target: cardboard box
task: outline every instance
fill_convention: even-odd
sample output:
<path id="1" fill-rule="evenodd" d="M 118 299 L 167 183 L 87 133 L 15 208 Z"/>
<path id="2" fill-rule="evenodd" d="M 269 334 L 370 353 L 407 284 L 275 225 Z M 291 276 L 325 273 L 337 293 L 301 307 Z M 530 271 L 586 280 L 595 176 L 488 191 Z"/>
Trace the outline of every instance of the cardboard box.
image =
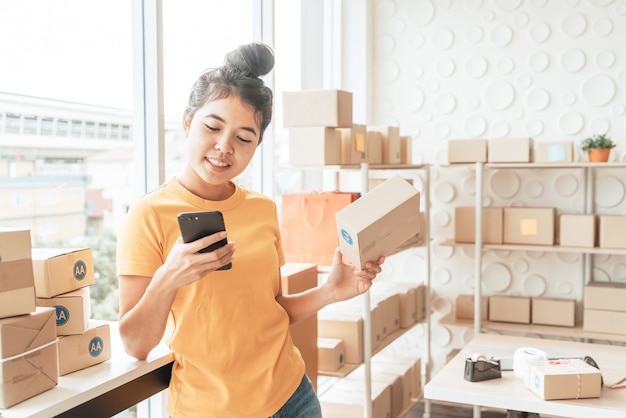
<path id="1" fill-rule="evenodd" d="M 383 368 L 389 372 L 402 376 L 403 383 L 406 392 L 405 396 L 409 399 L 415 400 L 420 398 L 422 393 L 421 358 L 419 357 L 398 355 L 397 353 L 380 353 L 372 358 L 371 363 L 372 367 Z"/>
<path id="2" fill-rule="evenodd" d="M 35 282 L 35 292 L 36 296 L 41 298 L 52 297 L 88 286 L 95 284 L 94 271 L 94 266 L 92 252 L 90 248 L 69 249 L 57 248 L 32 248 L 33 267 Z"/>
<path id="3" fill-rule="evenodd" d="M 364 321 L 364 305 L 363 296 L 359 296 L 348 300 L 335 303 L 327 306 L 318 312 L 318 318 L 323 317 L 327 319 L 341 318 L 345 315 L 359 317 Z M 381 344 L 385 334 L 385 307 L 371 300 L 370 307 L 370 320 L 371 346 L 373 350 L 377 349 Z M 326 335 L 317 334 L 320 336 L 327 337 Z M 346 339 L 342 338 L 347 343 Z"/>
<path id="4" fill-rule="evenodd" d="M 503 209 L 503 221 L 504 225 L 503 236 L 503 243 L 508 244 L 545 245 L 554 245 L 555 239 L 555 224 L 556 208 L 528 208 L 508 207 Z"/>
<path id="5" fill-rule="evenodd" d="M 622 249 L 626 249 L 626 216 L 622 215 L 600 215 L 599 218 L 598 244 L 600 248 Z"/>
<path id="6" fill-rule="evenodd" d="M 22 354 L 52 342 L 56 341 L 55 310 L 51 308 L 39 307 L 32 313 L 0 319 L 0 358 L 3 359 Z"/>
<path id="7" fill-rule="evenodd" d="M 317 390 L 318 361 L 317 340 L 318 333 L 317 314 L 315 314 L 306 319 L 290 326 L 290 331 L 293 342 L 300 351 L 305 363 L 306 372 L 310 379 L 315 390 Z M 281 286 L 282 294 L 296 294 L 317 286 L 318 278 L 317 265 L 310 263 L 301 263 L 289 262 L 281 267 Z"/>
<path id="8" fill-rule="evenodd" d="M 91 313 L 90 288 L 85 287 L 74 291 L 70 292 L 51 298 L 37 298 L 37 306 L 56 308 L 56 331 L 57 335 L 65 335 L 82 334 L 87 330 Z"/>
<path id="9" fill-rule="evenodd" d="M 368 125 L 366 130 L 380 132 L 382 136 L 382 148 L 383 152 L 382 159 L 382 164 L 400 164 L 401 160 L 401 147 L 399 127 L 395 126 L 377 125 Z"/>
<path id="10" fill-rule="evenodd" d="M 603 310 L 626 312 L 626 304 L 623 302 L 626 301 L 626 283 L 620 282 L 589 282 L 584 289 L 584 297 L 583 304 L 584 308 Z"/>
<path id="11" fill-rule="evenodd" d="M 381 339 L 384 339 L 394 332 L 399 329 L 400 319 L 400 298 L 398 294 L 385 293 L 381 292 L 371 292 L 372 300 L 381 310 L 382 324 Z"/>
<path id="12" fill-rule="evenodd" d="M 35 298 L 34 279 L 31 252 L 31 239 L 30 230 L 0 227 L 0 318 L 30 313 L 35 310 Z"/>
<path id="13" fill-rule="evenodd" d="M 351 165 L 352 164 L 360 164 L 363 158 L 362 155 L 365 151 L 366 126 L 361 124 L 355 124 L 350 128 L 336 128 L 340 134 L 341 140 L 341 164 Z M 360 148 L 356 145 L 360 143 Z"/>
<path id="14" fill-rule="evenodd" d="M 450 139 L 448 142 L 448 163 L 452 164 L 457 163 L 487 162 L 488 147 L 488 143 L 486 139 Z"/>
<path id="15" fill-rule="evenodd" d="M 412 164 L 412 136 L 400 136 L 400 151 L 401 155 L 400 164 Z"/>
<path id="16" fill-rule="evenodd" d="M 474 313 L 474 295 L 468 294 L 460 294 L 456 296 L 455 307 L 455 315 L 456 319 L 468 319 L 473 320 L 475 316 Z M 488 320 L 489 302 L 489 296 L 481 296 L 481 320 Z"/>
<path id="17" fill-rule="evenodd" d="M 376 131 L 367 131 L 365 139 L 365 152 L 361 154 L 362 157 L 361 162 L 372 164 L 383 164 L 383 137 L 381 133 Z"/>
<path id="18" fill-rule="evenodd" d="M 386 369 L 381 365 L 371 363 L 371 381 L 379 384 L 388 386 L 390 389 L 390 405 L 391 417 L 400 417 L 402 412 L 410 403 L 410 399 L 405 398 L 406 393 L 404 383 L 402 378 L 399 374 L 393 373 Z M 361 365 L 351 373 L 347 378 L 356 385 L 360 384 L 362 385 L 365 378 L 365 373 L 364 366 Z"/>
<path id="19" fill-rule="evenodd" d="M 346 312 L 342 313 L 338 313 L 334 311 L 329 312 L 323 309 L 318 312 L 318 337 L 339 339 L 344 342 L 345 354 L 345 363 L 355 364 L 359 364 L 363 362 L 363 320 L 361 315 Z"/>
<path id="20" fill-rule="evenodd" d="M 58 337 L 58 351 L 59 377 L 106 361 L 111 358 L 111 340 L 110 327 L 108 323 L 91 322 L 85 333 Z"/>
<path id="21" fill-rule="evenodd" d="M 370 288 L 371 293 L 384 292 L 390 294 L 394 294 L 398 296 L 399 310 L 399 328 L 407 328 L 416 322 L 417 318 L 417 296 L 416 296 L 418 285 L 410 282 L 384 281 L 375 280 L 371 289 Z"/>
<path id="22" fill-rule="evenodd" d="M 484 207 L 482 210 L 482 235 L 483 243 L 488 244 L 502 244 L 503 240 L 503 209 L 498 207 Z M 473 205 L 468 207 L 455 207 L 455 242 L 462 243 L 474 243 L 476 234 L 475 230 L 476 222 L 476 210 Z"/>
<path id="23" fill-rule="evenodd" d="M 425 319 L 426 315 L 426 297 L 428 297 L 424 283 L 420 283 L 416 288 L 416 320 L 419 321 Z"/>
<path id="24" fill-rule="evenodd" d="M 537 297 L 532 299 L 532 323 L 536 324 L 558 326 L 571 327 L 575 327 L 575 299 L 541 298 Z"/>
<path id="25" fill-rule="evenodd" d="M 37 349 L 0 361 L 0 408 L 8 408 L 34 396 L 53 388 L 57 385 L 58 381 L 57 339 Z"/>
<path id="26" fill-rule="evenodd" d="M 339 90 L 302 90 L 304 91 L 283 92 L 283 127 L 295 127 L 318 126 L 347 128 L 352 126 L 353 122 L 353 95 L 351 92 Z"/>
<path id="27" fill-rule="evenodd" d="M 500 322 L 522 323 L 529 324 L 531 321 L 531 298 L 527 297 L 517 296 L 493 295 L 489 297 L 489 321 Z"/>
<path id="28" fill-rule="evenodd" d="M 596 216 L 593 214 L 561 214 L 559 217 L 559 244 L 562 246 L 592 248 L 595 246 L 596 238 Z"/>
<path id="29" fill-rule="evenodd" d="M 531 149 L 533 148 L 533 140 L 529 138 L 498 138 L 496 139 L 490 139 L 488 145 L 488 162 L 493 163 L 526 163 L 530 162 Z"/>
<path id="30" fill-rule="evenodd" d="M 551 163 L 556 162 L 573 162 L 573 141 L 551 141 L 549 142 L 537 142 L 535 147 L 534 158 L 534 162 L 547 162 Z"/>
<path id="31" fill-rule="evenodd" d="M 340 132 L 333 128 L 323 127 L 295 127 L 289 129 L 289 160 L 292 165 L 337 165 L 341 163 L 341 149 L 342 145 Z"/>
<path id="32" fill-rule="evenodd" d="M 530 390 L 545 400 L 566 399 L 593 398 L 600 397 L 601 391 L 601 372 L 594 367 L 586 363 L 581 359 L 563 359 L 561 360 L 552 360 L 535 362 L 530 367 L 528 383 Z"/>
<path id="33" fill-rule="evenodd" d="M 328 371 L 336 371 L 344 364 L 345 350 L 343 340 L 331 338 L 322 338 L 318 337 L 317 342 L 317 356 L 318 358 L 319 370 Z"/>
<path id="34" fill-rule="evenodd" d="M 603 310 L 584 308 L 583 311 L 583 330 L 586 332 L 592 332 L 626 336 L 626 312 L 622 311 Z"/>
<path id="35" fill-rule="evenodd" d="M 420 224 L 420 192 L 400 177 L 395 175 L 336 213 L 336 220 L 339 237 L 339 245 L 343 255 L 358 268 L 364 268 L 366 261 L 376 261 L 381 256 L 385 256 L 419 232 Z"/>
<path id="36" fill-rule="evenodd" d="M 365 412 L 364 407 L 365 398 L 363 383 L 348 379 L 341 379 L 328 390 L 319 396 L 323 418 L 332 418 L 363 417 Z M 372 418 L 387 418 L 391 417 L 391 389 L 387 384 L 372 380 L 371 391 Z"/>

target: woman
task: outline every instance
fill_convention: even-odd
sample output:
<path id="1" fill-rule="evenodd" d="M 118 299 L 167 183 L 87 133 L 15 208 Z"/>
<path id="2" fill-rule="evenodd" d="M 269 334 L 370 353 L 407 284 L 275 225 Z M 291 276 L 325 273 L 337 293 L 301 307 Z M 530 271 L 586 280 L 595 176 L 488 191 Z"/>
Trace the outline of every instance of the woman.
<path id="1" fill-rule="evenodd" d="M 340 251 L 335 249 L 335 259 L 326 283 L 297 295 L 281 295 L 280 266 L 284 263 L 276 207 L 273 201 L 232 181 L 249 164 L 271 119 L 273 94 L 260 78 L 273 69 L 274 59 L 271 49 L 264 44 L 250 43 L 228 53 L 222 66 L 202 74 L 193 86 L 183 118 L 183 127 L 188 143 L 188 160 L 182 174 L 145 195 L 132 205 L 118 239 L 117 264 L 120 287 L 120 334 L 127 353 L 143 360 L 165 335 L 175 359 L 169 390 L 168 411 L 172 417 L 321 417 L 319 401 L 305 372 L 304 363 L 289 334 L 289 325 L 305 319 L 330 303 L 348 299 L 367 291 L 379 271 L 384 258 L 368 264 L 364 270 L 356 271 L 353 266 L 342 263 Z M 178 212 L 217 210 L 223 212 L 229 244 L 211 252 L 198 251 L 226 237 L 226 232 L 213 234 L 189 243 L 182 242 L 177 221 Z M 215 270 L 228 263 L 233 263 L 229 270 Z"/>

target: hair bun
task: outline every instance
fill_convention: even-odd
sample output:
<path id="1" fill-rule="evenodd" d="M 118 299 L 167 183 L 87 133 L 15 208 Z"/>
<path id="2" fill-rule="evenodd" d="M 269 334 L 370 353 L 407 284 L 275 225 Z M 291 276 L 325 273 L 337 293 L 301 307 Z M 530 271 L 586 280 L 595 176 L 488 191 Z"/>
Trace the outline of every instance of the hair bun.
<path id="1" fill-rule="evenodd" d="M 272 49 L 266 44 L 256 42 L 239 46 L 238 48 L 228 53 L 224 59 L 224 66 L 236 69 L 251 77 L 260 77 L 266 75 L 273 69 L 274 63 L 274 55 Z"/>

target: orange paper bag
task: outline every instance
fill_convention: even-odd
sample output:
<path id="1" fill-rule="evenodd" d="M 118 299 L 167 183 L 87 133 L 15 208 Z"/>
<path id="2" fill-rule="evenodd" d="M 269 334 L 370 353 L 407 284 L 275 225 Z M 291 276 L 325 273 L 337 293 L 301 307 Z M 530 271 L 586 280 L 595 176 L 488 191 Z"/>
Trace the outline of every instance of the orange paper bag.
<path id="1" fill-rule="evenodd" d="M 332 264 L 335 248 L 339 246 L 335 217 L 335 213 L 348 205 L 358 197 L 358 193 L 340 192 L 323 192 L 319 193 L 297 194 L 283 194 L 282 199 L 282 211 L 281 232 L 284 255 L 287 262 L 313 263 L 319 265 L 328 266 Z"/>

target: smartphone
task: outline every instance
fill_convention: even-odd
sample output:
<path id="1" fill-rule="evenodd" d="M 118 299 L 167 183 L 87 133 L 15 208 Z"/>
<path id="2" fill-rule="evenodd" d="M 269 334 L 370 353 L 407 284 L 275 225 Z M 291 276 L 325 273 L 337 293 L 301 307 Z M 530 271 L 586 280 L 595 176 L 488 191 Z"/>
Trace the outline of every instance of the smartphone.
<path id="1" fill-rule="evenodd" d="M 177 215 L 180 230 L 184 242 L 188 243 L 209 235 L 216 233 L 220 231 L 225 231 L 225 226 L 222 213 L 219 211 L 200 211 L 198 212 L 184 212 Z M 227 239 L 223 239 L 199 251 L 200 252 L 210 252 L 227 244 Z M 226 270 L 231 268 L 233 264 L 229 263 L 216 269 L 219 270 Z"/>

